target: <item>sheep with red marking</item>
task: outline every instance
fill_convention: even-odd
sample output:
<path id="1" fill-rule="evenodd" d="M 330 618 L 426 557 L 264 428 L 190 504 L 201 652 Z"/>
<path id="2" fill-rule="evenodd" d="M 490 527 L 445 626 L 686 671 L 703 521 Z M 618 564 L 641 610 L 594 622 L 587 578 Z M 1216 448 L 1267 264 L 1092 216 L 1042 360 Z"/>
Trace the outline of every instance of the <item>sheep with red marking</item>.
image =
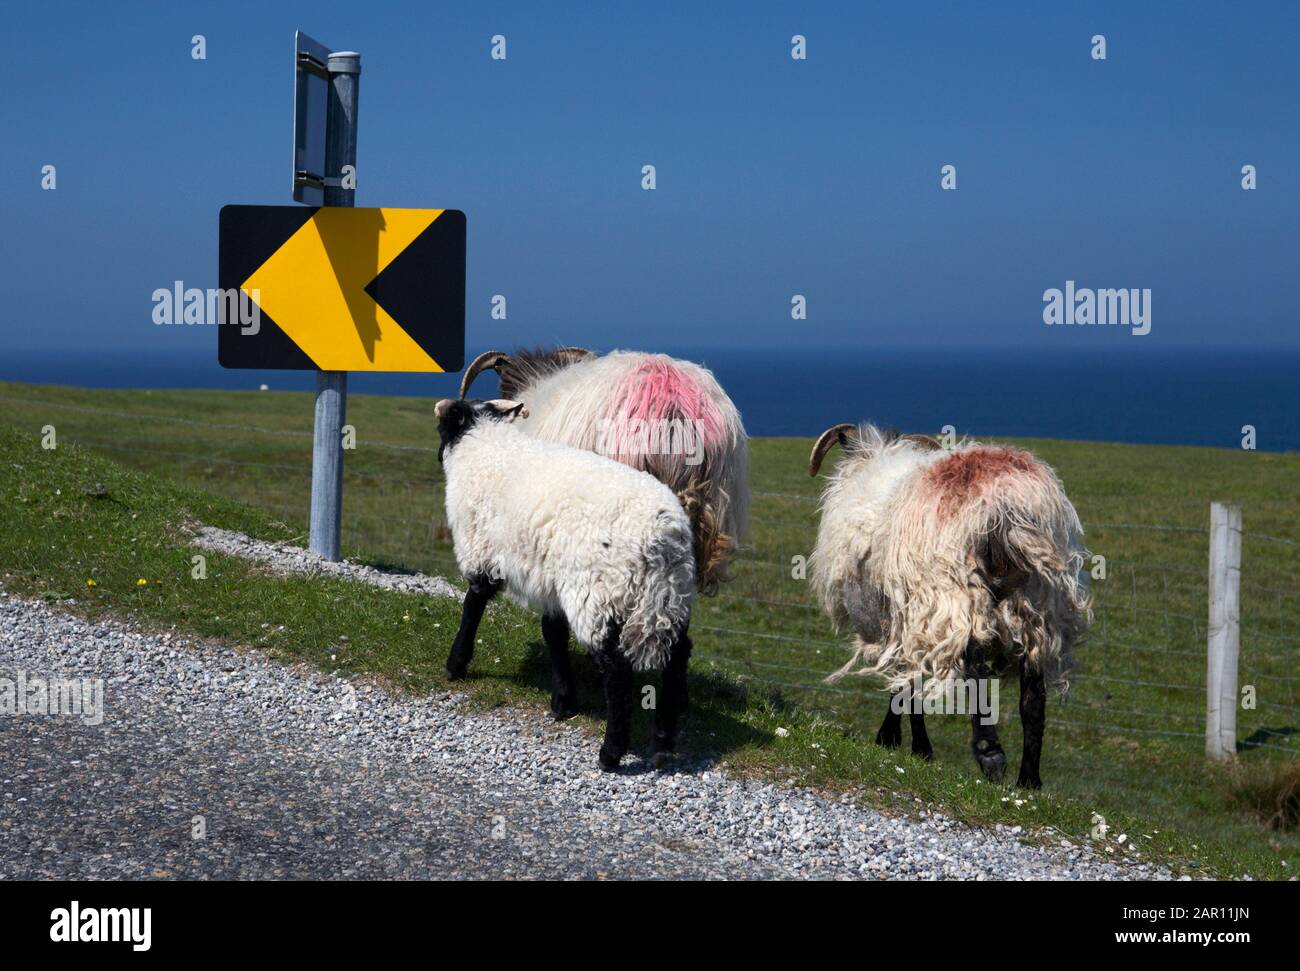
<path id="1" fill-rule="evenodd" d="M 913 752 L 927 759 L 932 755 L 916 685 L 929 678 L 924 694 L 931 698 L 962 678 L 972 685 L 986 683 L 991 673 L 1019 669 L 1024 746 L 1018 784 L 1037 789 L 1048 680 L 1064 689 L 1073 648 L 1080 642 L 1092 617 L 1082 576 L 1081 522 L 1054 471 L 1027 451 L 965 442 L 947 451 L 930 437 L 889 435 L 872 426 L 844 424 L 830 428 L 815 442 L 808 471 L 815 477 L 827 452 L 838 443 L 845 452 L 824 488 L 817 541 L 811 561 L 815 589 L 837 628 L 849 627 L 855 634 L 853 656 L 830 680 L 850 674 L 883 674 L 895 694 L 876 741 L 890 747 L 901 744 L 901 712 L 909 701 Z M 985 777 L 1001 780 L 1008 762 L 986 713 L 973 712 L 972 750 Z"/>
<path id="2" fill-rule="evenodd" d="M 538 438 L 596 452 L 653 475 L 675 492 L 690 517 L 700 591 L 716 593 L 728 560 L 746 531 L 750 500 L 747 437 L 738 410 L 707 368 L 660 354 L 616 350 L 600 357 L 582 348 L 570 347 L 509 354 L 493 350 L 480 355 L 467 367 L 460 390 L 463 400 L 477 376 L 490 369 L 499 373 L 501 397 L 528 401 L 530 418 L 516 422 L 521 430 Z"/>

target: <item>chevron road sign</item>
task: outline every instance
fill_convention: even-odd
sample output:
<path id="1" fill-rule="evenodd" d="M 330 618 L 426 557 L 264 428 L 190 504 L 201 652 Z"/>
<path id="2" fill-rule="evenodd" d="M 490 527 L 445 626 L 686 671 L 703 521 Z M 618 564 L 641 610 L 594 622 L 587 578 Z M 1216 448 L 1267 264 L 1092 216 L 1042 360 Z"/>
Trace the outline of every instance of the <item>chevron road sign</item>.
<path id="1" fill-rule="evenodd" d="M 226 368 L 313 369 L 327 371 L 454 372 L 463 368 L 465 296 L 466 219 L 458 210 L 229 205 L 220 212 L 219 286 L 228 293 L 242 291 L 258 312 L 258 327 L 218 327 L 218 357 Z"/>

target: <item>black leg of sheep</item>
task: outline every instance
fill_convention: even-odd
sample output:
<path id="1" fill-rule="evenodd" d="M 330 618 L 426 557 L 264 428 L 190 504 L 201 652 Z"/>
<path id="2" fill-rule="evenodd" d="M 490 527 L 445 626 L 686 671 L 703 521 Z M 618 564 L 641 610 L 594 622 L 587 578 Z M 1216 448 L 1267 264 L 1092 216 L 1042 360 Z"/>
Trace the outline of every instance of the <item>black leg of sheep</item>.
<path id="1" fill-rule="evenodd" d="M 555 720 L 563 720 L 574 716 L 578 711 L 576 687 L 570 661 L 568 646 L 570 628 L 566 618 L 561 614 L 547 614 L 542 616 L 542 634 L 549 651 L 552 669 L 551 710 Z"/>
<path id="2" fill-rule="evenodd" d="M 888 701 L 886 715 L 876 736 L 876 744 L 888 748 L 898 748 L 902 743 L 901 714 L 895 710 L 894 698 L 900 692 L 895 692 Z"/>
<path id="3" fill-rule="evenodd" d="M 876 744 L 889 748 L 898 748 L 902 743 L 901 713 L 896 710 L 896 699 L 902 696 L 906 699 L 909 716 L 909 725 L 911 733 L 911 753 L 927 761 L 933 760 L 933 750 L 924 721 L 924 712 L 912 709 L 910 689 L 905 688 L 893 693 L 890 697 L 885 718 L 876 736 Z"/>
<path id="4" fill-rule="evenodd" d="M 933 757 L 933 748 L 928 736 L 922 711 L 914 711 L 909 714 L 909 725 L 911 733 L 911 750 L 912 754 L 926 761 L 931 761 Z"/>
<path id="5" fill-rule="evenodd" d="M 677 714 L 685 714 L 689 709 L 688 682 L 687 675 L 690 657 L 693 650 L 693 643 L 684 629 L 672 650 L 669 671 L 672 675 L 671 682 Z"/>
<path id="6" fill-rule="evenodd" d="M 605 736 L 598 757 L 600 766 L 607 771 L 615 771 L 629 746 L 633 699 L 633 671 L 631 663 L 619 648 L 621 625 L 613 625 L 598 651 L 592 652 L 592 658 L 603 679 L 607 706 L 607 722 Z"/>
<path id="7" fill-rule="evenodd" d="M 478 627 L 487 604 L 502 587 L 501 581 L 493 580 L 484 573 L 468 577 L 469 585 L 464 601 L 460 626 L 449 655 L 446 667 L 451 680 L 463 679 L 473 655 Z"/>
<path id="8" fill-rule="evenodd" d="M 971 745 L 974 756 L 984 776 L 991 782 L 1001 782 L 1005 775 L 1008 760 L 999 741 L 995 724 L 983 724 L 983 715 L 976 710 L 971 716 L 973 731 Z M 988 679 L 989 673 L 982 646 L 972 641 L 966 648 L 966 675 L 978 683 Z"/>
<path id="9" fill-rule="evenodd" d="M 1019 708 L 1023 729 L 1024 745 L 1020 770 L 1017 784 L 1021 787 L 1039 789 L 1042 785 L 1039 770 L 1043 737 L 1045 725 L 1046 685 L 1043 671 L 1031 667 L 1023 658 L 1020 663 L 1020 695 Z"/>
<path id="10" fill-rule="evenodd" d="M 663 693 L 655 707 L 655 719 L 653 761 L 657 768 L 667 764 L 675 746 L 679 716 L 687 711 L 687 674 L 689 658 L 694 646 L 691 640 L 684 632 L 674 644 L 663 677 Z"/>

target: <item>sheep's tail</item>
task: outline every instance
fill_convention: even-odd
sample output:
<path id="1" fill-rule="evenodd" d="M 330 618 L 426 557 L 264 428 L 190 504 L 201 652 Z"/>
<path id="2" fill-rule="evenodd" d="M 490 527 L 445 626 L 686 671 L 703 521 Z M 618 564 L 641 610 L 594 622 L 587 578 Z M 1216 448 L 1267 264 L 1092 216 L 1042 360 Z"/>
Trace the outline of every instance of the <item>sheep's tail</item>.
<path id="1" fill-rule="evenodd" d="M 713 497 L 717 487 L 711 480 L 693 477 L 684 487 L 675 493 L 691 524 L 694 557 L 700 592 L 707 597 L 716 594 L 722 582 L 729 579 L 726 569 L 730 556 L 736 545 L 735 539 L 725 532 L 719 516 L 719 505 Z"/>
<path id="2" fill-rule="evenodd" d="M 677 517 L 664 514 L 659 517 L 655 539 L 648 545 L 643 558 L 644 573 L 636 579 L 634 601 L 624 623 L 620 645 L 623 652 L 637 671 L 660 670 L 667 664 L 674 641 L 687 629 L 696 588 L 696 575 L 692 553 L 692 537 Z"/>
<path id="3" fill-rule="evenodd" d="M 1036 524 L 1008 519 L 989 534 L 987 547 L 980 559 L 981 574 L 994 594 L 989 616 L 997 641 L 1013 647 L 1017 655 L 1024 658 L 1030 667 L 1041 671 L 1064 692 L 1068 690 L 1074 648 L 1082 642 L 1092 618 L 1090 598 L 1082 580 L 1083 555 L 1072 542 L 1064 545 L 1048 530 Z"/>

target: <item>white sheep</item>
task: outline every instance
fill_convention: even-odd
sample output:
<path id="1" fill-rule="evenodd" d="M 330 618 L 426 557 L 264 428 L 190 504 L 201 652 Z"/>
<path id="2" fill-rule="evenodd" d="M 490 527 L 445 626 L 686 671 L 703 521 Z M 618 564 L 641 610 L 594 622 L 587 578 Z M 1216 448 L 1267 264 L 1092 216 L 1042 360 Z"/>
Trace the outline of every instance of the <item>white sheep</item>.
<path id="1" fill-rule="evenodd" d="M 1064 688 L 1072 651 L 1092 618 L 1082 578 L 1081 524 L 1054 471 L 1028 452 L 967 442 L 946 451 L 931 437 L 889 435 L 870 425 L 843 424 L 827 429 L 813 447 L 808 472 L 815 477 L 827 451 L 838 442 L 845 452 L 824 489 L 817 542 L 811 561 L 815 590 L 838 629 L 847 626 L 856 633 L 853 657 L 830 680 L 849 674 L 881 673 L 895 694 L 876 741 L 893 747 L 901 743 L 901 701 L 911 701 L 912 751 L 928 759 L 932 754 L 915 685 L 929 677 L 926 693 L 932 697 L 963 676 L 977 683 L 1014 665 L 1019 667 L 1024 746 L 1019 785 L 1040 787 L 1039 763 L 1045 718 L 1046 681 L 1050 678 Z M 973 712 L 972 752 L 985 776 L 996 781 L 1005 774 L 1006 760 L 993 723 Z"/>
<path id="2" fill-rule="evenodd" d="M 498 592 L 543 612 L 543 633 L 552 658 L 552 711 L 560 719 L 576 712 L 576 695 L 566 649 L 569 629 L 588 651 L 603 677 L 609 718 L 598 761 L 605 770 L 615 770 L 629 743 L 633 672 L 664 671 L 664 686 L 656 705 L 654 747 L 657 762 L 674 748 L 678 714 L 685 708 L 686 670 L 691 647 L 687 632 L 696 583 L 690 521 L 673 492 L 651 476 L 598 455 L 524 434 L 512 424 L 529 413 L 520 402 L 485 401 L 441 400 L 436 407 L 446 483 L 446 509 L 458 565 L 469 581 L 461 622 L 446 667 L 452 679 L 465 677 L 485 605 Z"/>
<path id="3" fill-rule="evenodd" d="M 750 502 L 747 437 L 738 411 L 707 368 L 660 354 L 619 351 L 600 356 L 579 347 L 505 353 L 493 350 L 480 355 L 467 367 L 460 390 L 463 399 L 477 376 L 486 370 L 498 371 L 502 398 L 527 401 L 531 418 L 517 423 L 523 430 L 538 437 L 597 452 L 654 475 L 676 493 L 691 517 L 700 590 L 706 594 L 716 592 L 729 558 L 747 529 Z"/>

